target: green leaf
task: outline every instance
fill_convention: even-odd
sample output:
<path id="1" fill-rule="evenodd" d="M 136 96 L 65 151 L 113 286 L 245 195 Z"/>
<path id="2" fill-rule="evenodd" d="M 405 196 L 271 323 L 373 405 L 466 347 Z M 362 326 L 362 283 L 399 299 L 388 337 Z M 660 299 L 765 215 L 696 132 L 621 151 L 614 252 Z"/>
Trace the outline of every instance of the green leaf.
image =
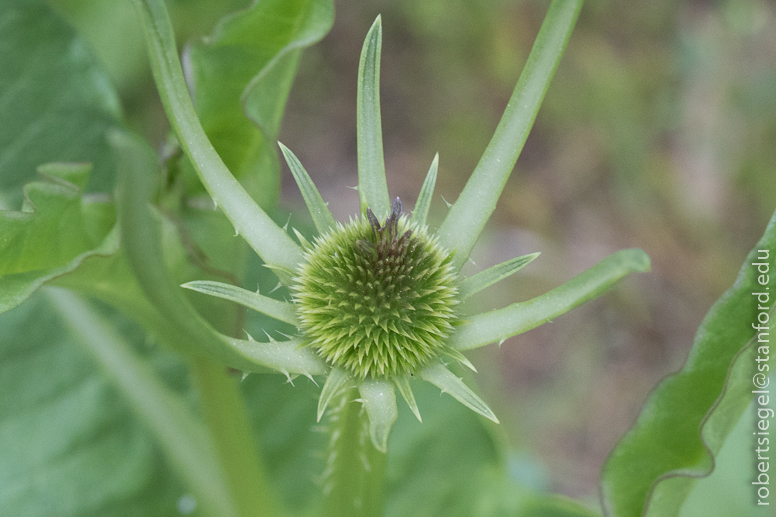
<path id="1" fill-rule="evenodd" d="M 234 504 L 230 497 L 230 490 L 220 466 L 215 451 L 205 428 L 194 417 L 181 399 L 167 388 L 110 325 L 83 301 L 65 290 L 53 290 L 48 293 L 56 309 L 63 317 L 68 328 L 88 352 L 135 413 L 152 432 L 172 465 L 193 492 L 200 505 L 211 515 L 226 516 L 237 515 Z"/>
<path id="2" fill-rule="evenodd" d="M 685 476 L 706 476 L 713 467 L 713 457 L 719 450 L 753 396 L 753 375 L 767 373 L 774 363 L 768 348 L 768 335 L 759 334 L 753 327 L 761 319 L 775 317 L 769 293 L 776 264 L 776 214 L 774 214 L 762 238 L 747 257 L 734 284 L 712 307 L 699 327 L 690 355 L 680 371 L 661 382 L 650 395 L 635 425 L 622 439 L 610 455 L 604 467 L 601 483 L 602 503 L 608 514 L 626 517 L 644 515 L 653 503 L 658 516 L 676 515 L 693 484 Z"/>
<path id="3" fill-rule="evenodd" d="M 405 376 L 398 376 L 394 378 L 394 382 L 400 393 L 415 416 L 421 423 L 422 421 L 421 415 L 410 384 L 408 376 L 404 375 Z"/>
<path id="4" fill-rule="evenodd" d="M 459 286 L 459 294 L 461 299 L 465 299 L 474 294 L 521 270 L 540 255 L 540 253 L 536 253 L 514 258 L 496 265 L 486 270 L 480 272 L 470 277 L 464 279 Z"/>
<path id="5" fill-rule="evenodd" d="M 617 282 L 630 273 L 649 271 L 650 263 L 648 256 L 641 250 L 632 249 L 616 252 L 589 269 L 571 279 L 562 285 L 544 294 L 524 302 L 518 302 L 504 308 L 466 318 L 462 324 L 457 327 L 449 342 L 450 346 L 459 350 L 466 350 L 484 346 L 490 343 L 499 342 L 534 328 L 574 308 L 603 294 L 613 287 Z"/>
<path id="6" fill-rule="evenodd" d="M 17 207 L 22 199 L 21 187 L 33 179 L 37 166 L 47 162 L 91 162 L 95 166 L 87 191 L 110 191 L 113 177 L 112 156 L 104 137 L 106 130 L 119 124 L 121 116 L 117 97 L 109 81 L 84 43 L 75 36 L 75 32 L 42 1 L 5 1 L 0 3 L 0 111 L 0 190 L 0 207 Z"/>
<path id="7" fill-rule="evenodd" d="M 554 0 L 550 6 L 522 73 L 492 138 L 461 194 L 452 207 L 437 233 L 440 237 L 440 243 L 449 250 L 455 250 L 454 262 L 459 268 L 464 265 L 479 235 L 492 212 L 527 138 L 545 94 L 567 44 L 582 5 L 582 0 Z"/>
<path id="8" fill-rule="evenodd" d="M 43 293 L 37 293 L 24 304 L 0 316 L 0 458 L 0 506 L 4 515 L 39 517 L 129 516 L 134 515 L 165 517 L 176 513 L 176 500 L 187 492 L 160 460 L 160 453 L 151 434 L 137 422 L 125 401 L 70 332 Z"/>
<path id="9" fill-rule="evenodd" d="M 380 109 L 379 83 L 380 75 L 380 61 L 382 38 L 381 16 L 378 16 L 366 36 L 360 57 L 357 92 L 357 144 L 358 166 L 358 188 L 362 214 L 366 214 L 366 209 L 370 208 L 381 222 L 390 215 L 391 207 L 387 186 L 384 161 Z"/>
<path id="10" fill-rule="evenodd" d="M 40 169 L 46 174 L 41 181 L 30 183 L 24 187 L 24 204 L 21 211 L 0 211 L 0 314 L 20 304 L 44 283 L 74 270 L 89 256 L 113 254 L 118 247 L 118 234 L 113 228 L 115 219 L 113 204 L 83 198 L 79 185 L 86 185 L 91 167 L 87 164 L 50 164 Z"/>
<path id="11" fill-rule="evenodd" d="M 187 57 L 197 112 L 207 135 L 226 165 L 257 199 L 262 206 L 275 206 L 279 193 L 279 165 L 274 145 L 293 78 L 296 72 L 301 49 L 318 41 L 330 30 L 333 22 L 333 5 L 331 0 L 262 0 L 221 20 L 211 36 L 190 45 Z"/>
<path id="12" fill-rule="evenodd" d="M 752 433 L 759 419 L 756 412 L 758 404 L 752 401 L 724 442 L 722 447 L 715 456 L 714 471 L 707 477 L 698 479 L 680 478 L 685 482 L 690 482 L 693 486 L 679 513 L 680 517 L 704 517 L 712 515 L 727 515 L 739 517 L 773 517 L 773 511 L 766 505 L 758 505 L 755 497 L 757 486 L 752 484 L 759 472 L 753 460 L 757 453 L 756 447 L 765 448 L 756 442 L 756 437 Z M 776 400 L 771 396 L 769 408 L 776 410 Z M 653 504 L 650 508 L 650 514 L 658 509 Z"/>

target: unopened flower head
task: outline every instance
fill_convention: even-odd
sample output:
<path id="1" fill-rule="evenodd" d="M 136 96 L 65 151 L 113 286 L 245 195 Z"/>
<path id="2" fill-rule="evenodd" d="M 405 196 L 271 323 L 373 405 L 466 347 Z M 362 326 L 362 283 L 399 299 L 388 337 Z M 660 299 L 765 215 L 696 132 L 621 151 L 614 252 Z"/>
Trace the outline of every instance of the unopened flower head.
<path id="1" fill-rule="evenodd" d="M 451 254 L 441 248 L 425 227 L 412 224 L 402 213 L 402 202 L 397 198 L 392 205 L 391 214 L 382 225 L 368 208 L 366 216 L 351 221 L 346 225 L 339 224 L 328 233 L 316 239 L 313 247 L 306 252 L 306 258 L 292 287 L 303 334 L 306 340 L 330 365 L 348 370 L 357 378 L 380 377 L 413 374 L 439 354 L 451 333 L 457 303 L 456 273 L 451 264 Z"/>

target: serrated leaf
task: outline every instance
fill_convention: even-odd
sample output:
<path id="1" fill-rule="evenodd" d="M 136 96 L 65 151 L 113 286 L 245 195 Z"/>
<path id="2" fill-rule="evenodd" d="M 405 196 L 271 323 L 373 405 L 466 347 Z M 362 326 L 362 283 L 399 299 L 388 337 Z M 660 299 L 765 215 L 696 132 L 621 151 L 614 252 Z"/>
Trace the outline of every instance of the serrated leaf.
<path id="1" fill-rule="evenodd" d="M 601 482 L 602 503 L 607 515 L 626 517 L 644 515 L 653 501 L 655 505 L 654 515 L 668 516 L 677 514 L 693 483 L 684 476 L 707 476 L 713 465 L 713 458 L 751 399 L 753 387 L 752 370 L 759 364 L 773 365 L 769 355 L 758 349 L 758 331 L 753 328 L 761 313 L 773 317 L 769 294 L 759 300 L 753 293 L 769 293 L 776 264 L 776 214 L 774 214 L 762 238 L 747 257 L 734 284 L 712 307 L 699 327 L 692 350 L 682 370 L 662 381 L 650 395 L 635 426 L 624 436 L 610 455 L 604 467 Z M 758 267 L 771 273 L 767 278 L 758 271 Z"/>
<path id="2" fill-rule="evenodd" d="M 20 304 L 44 283 L 74 270 L 89 256 L 114 254 L 118 247 L 118 234 L 113 228 L 115 220 L 114 206 L 106 202 L 90 202 L 84 199 L 79 187 L 60 178 L 74 179 L 82 184 L 86 182 L 90 168 L 89 164 L 50 164 L 44 169 L 48 175 L 44 180 L 31 183 L 24 187 L 25 202 L 22 211 L 0 211 L 0 314 Z"/>

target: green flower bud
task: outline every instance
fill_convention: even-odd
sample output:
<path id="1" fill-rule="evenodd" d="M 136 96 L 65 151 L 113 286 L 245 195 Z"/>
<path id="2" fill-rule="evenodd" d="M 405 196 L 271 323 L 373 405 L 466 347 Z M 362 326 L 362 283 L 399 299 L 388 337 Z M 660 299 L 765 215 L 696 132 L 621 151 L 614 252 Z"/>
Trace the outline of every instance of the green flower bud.
<path id="1" fill-rule="evenodd" d="M 346 225 L 338 224 L 328 233 L 316 239 L 311 248 L 306 251 L 306 261 L 300 268 L 292 288 L 302 333 L 307 344 L 316 350 L 330 365 L 349 371 L 357 378 L 378 378 L 413 374 L 439 355 L 452 331 L 458 302 L 456 283 L 457 274 L 451 263 L 452 254 L 441 248 L 425 227 L 414 225 L 402 213 L 402 203 L 398 198 L 393 202 L 391 214 L 382 226 L 369 208 L 366 216 L 351 221 Z"/>

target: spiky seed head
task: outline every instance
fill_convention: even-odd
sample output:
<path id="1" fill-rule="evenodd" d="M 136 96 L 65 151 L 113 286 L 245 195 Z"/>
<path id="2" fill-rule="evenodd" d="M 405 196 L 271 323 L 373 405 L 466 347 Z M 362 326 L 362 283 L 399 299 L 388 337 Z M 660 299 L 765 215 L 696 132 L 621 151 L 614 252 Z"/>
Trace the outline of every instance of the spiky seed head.
<path id="1" fill-rule="evenodd" d="M 455 271 L 451 263 L 452 255 L 443 249 L 424 227 L 413 225 L 402 214 L 402 205 L 398 198 L 393 202 L 391 214 L 382 226 L 369 208 L 366 216 L 351 221 L 346 225 L 339 224 L 328 233 L 316 239 L 312 247 L 306 250 L 306 261 L 300 268 L 292 288 L 297 307 L 301 330 L 308 345 L 316 349 L 329 364 L 349 371 L 357 378 L 394 376 L 414 373 L 440 353 L 452 331 L 458 302 Z"/>

